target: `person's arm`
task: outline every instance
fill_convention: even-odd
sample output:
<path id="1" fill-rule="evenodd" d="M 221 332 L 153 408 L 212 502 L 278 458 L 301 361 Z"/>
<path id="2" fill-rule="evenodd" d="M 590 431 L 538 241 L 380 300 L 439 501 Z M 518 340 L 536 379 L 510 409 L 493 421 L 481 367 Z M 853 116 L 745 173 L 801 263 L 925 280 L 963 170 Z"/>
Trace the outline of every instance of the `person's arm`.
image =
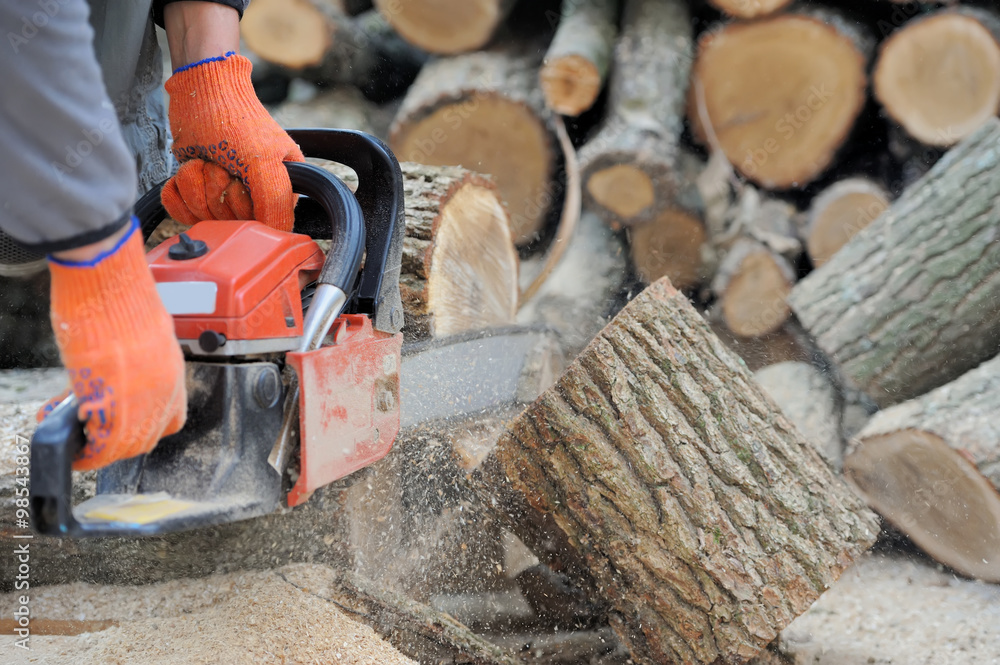
<path id="1" fill-rule="evenodd" d="M 167 4 L 163 10 L 164 22 L 173 70 L 208 58 L 223 56 L 227 53 L 233 52 L 238 53 L 239 45 L 239 12 L 230 6 L 213 2 L 195 1 L 181 1 Z"/>

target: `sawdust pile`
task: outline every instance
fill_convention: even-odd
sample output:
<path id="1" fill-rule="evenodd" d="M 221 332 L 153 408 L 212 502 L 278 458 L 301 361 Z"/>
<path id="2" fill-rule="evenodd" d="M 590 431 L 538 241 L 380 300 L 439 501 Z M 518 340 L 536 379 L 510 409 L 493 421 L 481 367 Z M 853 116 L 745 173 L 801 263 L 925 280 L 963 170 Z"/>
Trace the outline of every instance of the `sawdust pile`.
<path id="1" fill-rule="evenodd" d="M 116 621 L 118 625 L 96 632 L 70 636 L 32 636 L 31 651 L 26 652 L 13 648 L 13 636 L 0 637 L 0 648 L 17 663 L 46 663 L 158 665 L 273 663 L 342 663 L 350 665 L 386 665 L 415 663 L 380 638 L 371 628 L 356 621 L 334 604 L 285 581 L 282 570 L 218 575 L 198 580 L 181 580 L 143 587 L 112 587 L 77 583 L 39 589 L 30 596 L 33 620 L 39 623 Z M 13 615 L 15 594 L 0 595 L 0 610 L 6 618 Z"/>

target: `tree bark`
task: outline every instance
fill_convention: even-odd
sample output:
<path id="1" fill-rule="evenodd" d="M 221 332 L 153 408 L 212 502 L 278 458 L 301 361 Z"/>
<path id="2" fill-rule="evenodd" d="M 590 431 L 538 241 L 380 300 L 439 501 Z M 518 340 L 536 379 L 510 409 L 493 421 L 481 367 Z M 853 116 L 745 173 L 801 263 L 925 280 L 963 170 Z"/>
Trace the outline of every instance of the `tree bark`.
<path id="1" fill-rule="evenodd" d="M 808 212 L 807 223 L 804 233 L 806 248 L 815 268 L 825 263 L 855 235 L 877 218 L 889 206 L 889 196 L 881 185 L 862 177 L 853 177 L 839 181 L 824 190 L 813 199 Z"/>
<path id="2" fill-rule="evenodd" d="M 536 509 L 551 516 L 580 554 L 612 609 L 611 624 L 637 663 L 683 662 L 688 663 L 746 662 L 768 644 L 796 616 L 804 611 L 876 537 L 875 519 L 793 427 L 786 427 L 739 360 L 726 350 L 683 296 L 662 279 L 634 299 L 569 368 L 559 381 L 514 421 L 498 445 L 498 457 L 510 480 Z"/>
<path id="3" fill-rule="evenodd" d="M 713 132 L 730 163 L 745 176 L 766 189 L 785 189 L 804 186 L 816 178 L 829 166 L 851 132 L 866 100 L 866 64 L 874 43 L 853 23 L 831 12 L 814 11 L 807 14 L 787 14 L 748 23 L 732 22 L 705 33 L 699 44 L 687 114 L 696 137 L 705 143 Z M 770 83 L 778 78 L 789 83 L 779 86 Z M 703 89 L 703 102 L 699 104 L 698 88 Z M 711 132 L 703 123 L 711 123 Z"/>
<path id="4" fill-rule="evenodd" d="M 803 362 L 782 362 L 758 370 L 755 374 L 757 382 L 781 409 L 784 414 L 835 470 L 839 471 L 843 464 L 843 449 L 840 424 L 841 412 L 840 400 L 836 390 L 827 376 L 813 365 Z"/>
<path id="5" fill-rule="evenodd" d="M 1000 20 L 993 14 L 981 8 L 963 7 L 937 11 L 909 21 L 882 43 L 873 74 L 874 94 L 890 118 L 901 125 L 908 134 L 924 145 L 942 148 L 950 147 L 973 132 L 987 119 L 996 116 L 1000 106 Z"/>
<path id="6" fill-rule="evenodd" d="M 619 0 L 563 0 L 558 29 L 546 54 L 540 74 L 541 85 L 548 107 L 558 113 L 575 117 L 592 107 L 603 86 L 610 66 L 614 44 L 618 33 L 617 22 L 619 10 Z"/>
<path id="7" fill-rule="evenodd" d="M 845 475 L 858 487 L 869 504 L 931 556 L 963 574 L 992 582 L 1000 582 L 1000 457 L 1000 422 L 996 415 L 1000 406 L 1000 358 L 994 358 L 947 384 L 917 398 L 876 413 L 858 435 L 856 444 L 845 459 Z"/>
<path id="8" fill-rule="evenodd" d="M 551 182 L 556 164 L 556 148 L 548 126 L 549 113 L 545 108 L 537 80 L 537 54 L 524 55 L 517 52 L 521 45 L 511 44 L 507 50 L 476 53 L 438 60 L 425 67 L 407 94 L 393 124 L 389 144 L 401 160 L 440 165 L 459 164 L 492 175 L 510 213 L 515 242 L 522 244 L 534 239 L 543 224 L 553 197 Z"/>
<path id="9" fill-rule="evenodd" d="M 955 378 L 994 354 L 1000 339 L 1000 311 L 993 305 L 1000 296 L 1000 243 L 995 242 L 1000 213 L 1000 180 L 994 176 L 1000 162 L 996 146 L 1000 138 L 1000 121 L 994 119 L 954 148 L 923 178 L 907 189 L 889 209 L 848 243 L 822 267 L 794 287 L 789 301 L 800 321 L 846 378 L 883 407 L 920 395 Z"/>
<path id="10" fill-rule="evenodd" d="M 614 67 L 610 84 L 609 112 L 599 132 L 580 151 L 585 203 L 597 211 L 613 228 L 656 220 L 676 197 L 680 186 L 676 172 L 680 151 L 678 143 L 683 127 L 683 107 L 691 64 L 692 30 L 686 3 L 681 0 L 626 0 L 622 34 L 615 48 Z"/>
<path id="11" fill-rule="evenodd" d="M 477 50 L 485 46 L 514 5 L 514 0 L 441 0 L 434 2 L 426 0 L 375 0 L 375 6 L 402 37 L 412 44 L 430 53 L 453 55 Z"/>
<path id="12" fill-rule="evenodd" d="M 380 102 L 389 100 L 402 93 L 412 83 L 427 56 L 401 39 L 374 9 L 354 17 L 346 15 L 338 3 L 324 0 L 255 0 L 252 8 L 248 8 L 241 24 L 241 35 L 248 48 L 261 58 L 284 69 L 291 75 L 307 79 L 324 85 L 347 84 L 355 85 L 371 99 Z"/>

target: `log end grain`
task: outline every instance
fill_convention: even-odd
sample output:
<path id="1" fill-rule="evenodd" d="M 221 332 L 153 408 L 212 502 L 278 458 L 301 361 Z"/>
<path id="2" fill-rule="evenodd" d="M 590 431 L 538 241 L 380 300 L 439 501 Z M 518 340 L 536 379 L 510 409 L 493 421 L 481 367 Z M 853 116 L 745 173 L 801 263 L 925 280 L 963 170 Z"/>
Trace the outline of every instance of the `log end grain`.
<path id="1" fill-rule="evenodd" d="M 241 34 L 248 48 L 266 61 L 282 65 L 291 69 L 299 69 L 319 64 L 330 47 L 332 34 L 321 12 L 307 0 L 255 0 L 245 13 L 240 26 Z"/>
<path id="2" fill-rule="evenodd" d="M 865 178 L 849 178 L 835 184 L 817 196 L 809 209 L 806 233 L 806 248 L 814 266 L 819 267 L 825 263 L 855 235 L 878 217 L 889 205 L 888 195 L 883 188 Z"/>
<path id="3" fill-rule="evenodd" d="M 722 262 L 713 284 L 713 290 L 718 294 L 723 318 L 728 328 L 738 336 L 747 337 L 761 336 L 776 331 L 788 318 L 791 312 L 787 300 L 795 283 L 795 272 L 786 260 L 760 243 L 744 239 L 737 242 Z"/>
<path id="4" fill-rule="evenodd" d="M 644 283 L 650 284 L 666 276 L 677 289 L 688 289 L 697 285 L 701 278 L 702 258 L 702 248 L 707 239 L 704 226 L 700 220 L 689 213 L 679 210 L 666 210 L 654 221 L 629 228 L 630 255 L 637 274 Z"/>
<path id="5" fill-rule="evenodd" d="M 948 446 L 942 438 L 931 432 L 909 428 L 894 432 L 861 437 L 859 446 L 845 459 L 844 474 L 858 489 L 869 504 L 935 559 L 966 575 L 991 582 L 1000 582 L 1000 496 L 992 485 L 963 454 Z"/>
<path id="6" fill-rule="evenodd" d="M 572 54 L 546 61 L 540 72 L 540 83 L 548 106 L 558 113 L 570 116 L 577 116 L 591 107 L 599 95 L 602 85 L 602 77 L 600 71 L 593 62 L 580 55 Z"/>
<path id="7" fill-rule="evenodd" d="M 790 5 L 793 0 L 708 0 L 711 4 L 723 12 L 736 18 L 747 19 L 762 17 L 776 12 Z"/>
<path id="8" fill-rule="evenodd" d="M 518 257 L 511 237 L 507 215 L 494 189 L 467 183 L 452 195 L 438 218 L 433 250 L 427 260 L 434 270 L 427 283 L 427 309 L 434 313 L 432 332 L 436 338 L 491 326 L 501 326 L 513 323 L 518 303 Z"/>
<path id="9" fill-rule="evenodd" d="M 866 56 L 852 38 L 817 18 L 795 15 L 785 15 L 748 23 L 731 23 L 701 40 L 693 74 L 704 86 L 705 112 L 729 161 L 747 177 L 766 188 L 783 189 L 805 185 L 826 169 L 851 130 L 866 98 Z M 693 94 L 689 94 L 688 114 L 695 132 L 703 140 L 707 140 Z"/>
<path id="10" fill-rule="evenodd" d="M 929 146 L 949 147 L 971 133 L 1000 110 L 1000 47 L 988 28 L 971 16 L 943 11 L 926 19 L 913 21 L 891 35 L 884 43 L 873 73 L 874 94 L 889 115 L 917 140 Z"/>
<path id="11" fill-rule="evenodd" d="M 456 54 L 477 50 L 487 43 L 504 17 L 511 3 L 504 0 L 437 0 L 430 2 L 415 0 L 375 0 L 374 5 L 384 17 L 406 41 L 430 53 L 441 54 Z"/>

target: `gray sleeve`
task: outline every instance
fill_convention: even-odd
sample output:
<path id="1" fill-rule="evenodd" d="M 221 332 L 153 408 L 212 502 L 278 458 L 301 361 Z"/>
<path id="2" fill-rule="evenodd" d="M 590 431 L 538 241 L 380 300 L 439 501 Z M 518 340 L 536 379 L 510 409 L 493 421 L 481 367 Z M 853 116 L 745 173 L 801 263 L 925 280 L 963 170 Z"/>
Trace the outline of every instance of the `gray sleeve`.
<path id="1" fill-rule="evenodd" d="M 0 79 L 4 84 L 0 105 L 0 229 L 25 244 L 46 253 L 93 243 L 113 233 L 127 221 L 136 191 L 135 163 L 122 137 L 115 110 L 106 93 L 92 44 L 94 32 L 89 23 L 87 0 L 0 0 Z"/>

